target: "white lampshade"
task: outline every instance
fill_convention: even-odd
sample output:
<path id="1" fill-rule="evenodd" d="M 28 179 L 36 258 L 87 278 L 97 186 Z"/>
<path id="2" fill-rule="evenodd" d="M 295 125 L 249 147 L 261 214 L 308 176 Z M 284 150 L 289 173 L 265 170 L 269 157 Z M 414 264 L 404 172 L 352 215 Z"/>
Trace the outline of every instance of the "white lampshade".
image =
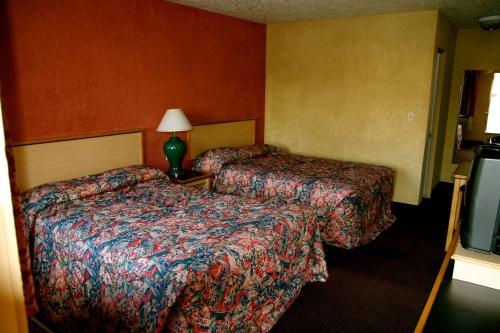
<path id="1" fill-rule="evenodd" d="M 187 118 L 184 114 L 182 110 L 177 108 L 178 109 L 167 109 L 161 121 L 156 130 L 158 132 L 171 132 L 190 131 L 192 128 L 192 126 Z"/>

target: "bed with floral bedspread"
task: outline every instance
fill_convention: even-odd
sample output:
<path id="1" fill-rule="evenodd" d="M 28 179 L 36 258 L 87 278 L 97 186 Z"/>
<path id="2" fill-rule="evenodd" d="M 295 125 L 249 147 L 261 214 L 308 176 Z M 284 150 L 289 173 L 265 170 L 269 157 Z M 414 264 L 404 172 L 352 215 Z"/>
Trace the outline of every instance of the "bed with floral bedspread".
<path id="1" fill-rule="evenodd" d="M 271 145 L 252 145 L 239 148 L 218 148 L 207 151 L 195 159 L 193 167 L 196 171 L 214 174 L 213 190 L 220 193 L 231 194 L 270 201 L 274 203 L 285 204 L 292 203 L 314 208 L 317 213 L 322 239 L 328 244 L 349 249 L 365 244 L 374 239 L 394 222 L 395 218 L 391 212 L 391 202 L 393 190 L 393 170 L 387 167 L 362 163 L 347 162 L 288 154 Z"/>
<path id="2" fill-rule="evenodd" d="M 312 212 L 297 205 L 275 206 L 240 197 L 221 195 L 194 188 L 171 184 L 160 169 L 134 166 L 85 177 L 37 187 L 23 194 L 23 206 L 26 219 L 26 228 L 32 246 L 33 270 L 42 311 L 61 331 L 80 331 L 185 332 L 235 332 L 268 331 L 295 298 L 305 283 L 326 280 L 327 274 L 320 237 Z"/>

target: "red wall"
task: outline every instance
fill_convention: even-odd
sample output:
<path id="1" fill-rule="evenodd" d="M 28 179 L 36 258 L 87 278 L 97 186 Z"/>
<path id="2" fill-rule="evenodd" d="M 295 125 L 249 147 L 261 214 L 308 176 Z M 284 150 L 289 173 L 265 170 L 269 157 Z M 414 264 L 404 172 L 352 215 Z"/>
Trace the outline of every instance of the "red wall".
<path id="1" fill-rule="evenodd" d="M 14 141 L 22 141 L 139 128 L 146 129 L 144 140 L 145 162 L 158 167 L 166 167 L 161 145 L 171 134 L 154 132 L 166 108 L 181 107 L 193 124 L 232 120 L 257 119 L 257 137 L 259 142 L 263 141 L 264 95 L 265 83 L 265 26 L 170 3 L 162 0 L 22 0 L 2 0 L 1 24 L 0 78 L 2 93 L 2 106 Z"/>

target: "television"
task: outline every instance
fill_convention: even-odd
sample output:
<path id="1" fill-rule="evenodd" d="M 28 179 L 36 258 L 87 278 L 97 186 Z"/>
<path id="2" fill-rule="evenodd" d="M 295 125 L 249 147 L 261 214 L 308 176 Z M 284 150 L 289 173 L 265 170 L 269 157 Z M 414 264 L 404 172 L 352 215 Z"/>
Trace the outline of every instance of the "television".
<path id="1" fill-rule="evenodd" d="M 465 200 L 465 210 L 460 232 L 462 246 L 466 249 L 486 253 L 493 253 L 500 254 L 500 144 L 482 144 L 477 150 L 470 179 L 468 182 Z"/>

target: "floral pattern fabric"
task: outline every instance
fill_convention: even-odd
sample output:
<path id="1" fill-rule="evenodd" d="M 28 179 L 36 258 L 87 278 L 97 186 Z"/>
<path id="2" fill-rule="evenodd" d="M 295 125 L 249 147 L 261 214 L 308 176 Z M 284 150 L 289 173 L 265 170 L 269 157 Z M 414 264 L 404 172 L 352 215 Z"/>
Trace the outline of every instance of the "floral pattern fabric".
<path id="1" fill-rule="evenodd" d="M 32 230 L 33 272 L 43 313 L 64 331 L 91 331 L 174 332 L 245 332 L 268 331 L 297 296 L 302 286 L 308 282 L 325 280 L 327 275 L 320 235 L 311 210 L 297 205 L 273 205 L 235 196 L 221 195 L 194 188 L 171 184 L 166 177 L 159 176 L 133 184 L 113 186 L 107 191 L 101 191 L 100 185 L 82 195 L 75 196 L 64 194 L 62 199 L 53 200 L 53 185 L 67 193 L 81 193 L 82 179 L 33 189 L 37 194 L 27 192 L 23 202 L 28 228 Z M 105 179 L 100 175 L 90 179 Z"/>
<path id="2" fill-rule="evenodd" d="M 280 152 L 279 148 L 271 145 L 263 144 L 256 144 L 238 148 L 228 147 L 211 149 L 205 152 L 195 159 L 193 166 L 193 169 L 203 173 L 217 175 L 223 166 L 230 163 L 264 155 L 270 153 Z"/>
<path id="3" fill-rule="evenodd" d="M 24 228 L 28 238 L 33 237 L 33 229 L 34 225 L 32 221 L 36 217 L 36 213 L 51 205 L 67 201 L 94 195 L 108 191 L 112 191 L 121 187 L 132 185 L 145 181 L 165 177 L 165 173 L 158 169 L 146 166 L 137 165 L 110 170 L 100 173 L 64 181 L 53 182 L 49 184 L 43 184 L 33 188 L 23 194 L 23 205 L 26 217 L 26 224 Z"/>
<path id="4" fill-rule="evenodd" d="M 237 153 L 238 148 L 232 148 L 236 150 L 218 149 L 204 153 L 194 161 L 194 170 L 214 174 L 213 191 L 269 201 L 279 204 L 298 204 L 316 209 L 322 238 L 328 244 L 349 249 L 362 245 L 376 238 L 380 233 L 391 225 L 395 220 L 390 208 L 393 190 L 393 171 L 386 167 L 361 163 L 346 162 L 288 154 L 276 149 L 266 148 L 262 150 L 262 145 L 255 145 L 252 156 Z M 250 150 L 246 146 L 243 151 Z"/>

